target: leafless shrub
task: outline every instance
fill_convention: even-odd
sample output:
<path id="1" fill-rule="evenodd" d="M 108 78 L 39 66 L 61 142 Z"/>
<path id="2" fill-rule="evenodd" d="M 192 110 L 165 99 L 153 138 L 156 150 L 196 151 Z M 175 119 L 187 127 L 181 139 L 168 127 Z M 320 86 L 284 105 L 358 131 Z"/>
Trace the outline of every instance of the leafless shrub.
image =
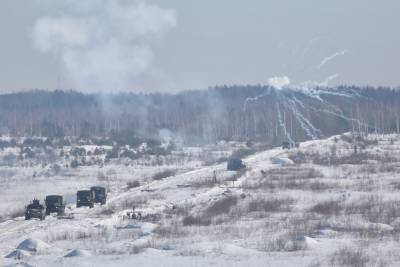
<path id="1" fill-rule="evenodd" d="M 134 181 L 129 181 L 126 183 L 127 187 L 128 190 L 134 188 L 140 187 L 140 182 L 137 180 L 132 180 Z"/>
<path id="2" fill-rule="evenodd" d="M 377 163 L 379 164 L 373 163 L 369 163 L 361 167 L 359 171 L 361 173 L 373 174 L 380 173 L 397 173 L 400 168 L 400 167 L 398 164 L 394 163 L 382 162 L 384 163 Z"/>
<path id="3" fill-rule="evenodd" d="M 317 181 L 310 183 L 310 185 L 309 186 L 312 191 L 324 191 L 332 188 L 337 187 L 337 184 L 330 184 L 318 181 Z"/>
<path id="4" fill-rule="evenodd" d="M 153 232 L 160 238 L 165 238 L 169 239 L 170 238 L 174 238 L 186 236 L 188 235 L 188 231 L 181 226 L 178 222 L 174 221 L 173 222 L 168 224 L 169 225 L 162 225 L 156 228 Z"/>
<path id="5" fill-rule="evenodd" d="M 116 205 L 114 204 L 109 204 L 107 205 L 102 207 L 100 211 L 99 210 L 99 214 L 104 215 L 110 215 L 114 214 L 118 210 Z"/>
<path id="6" fill-rule="evenodd" d="M 312 167 L 299 167 L 295 166 L 295 167 L 290 166 L 288 167 L 284 167 L 274 168 L 269 170 L 265 172 L 264 177 L 267 179 L 273 180 L 290 179 L 307 179 L 320 178 L 325 176 L 321 173 L 321 172 L 316 169 Z"/>
<path id="7" fill-rule="evenodd" d="M 304 213 L 303 211 L 303 213 L 295 215 L 288 215 L 287 219 L 286 219 L 284 224 L 286 229 L 290 229 L 295 232 L 298 234 L 296 235 L 304 236 L 308 236 L 312 235 L 315 231 L 321 228 L 321 219 L 316 216 L 315 214 L 311 213 Z"/>
<path id="8" fill-rule="evenodd" d="M 313 206 L 310 210 L 312 212 L 313 212 L 325 215 L 337 215 L 343 210 L 343 206 L 342 206 L 340 201 L 330 200 L 329 201 L 325 201 L 317 204 Z"/>
<path id="9" fill-rule="evenodd" d="M 195 205 L 191 204 L 181 204 L 183 205 L 178 205 L 174 206 L 170 209 L 166 209 L 164 212 L 168 215 L 173 216 L 171 215 L 180 216 L 188 216 L 190 211 L 193 207 Z"/>
<path id="10" fill-rule="evenodd" d="M 395 181 L 396 182 L 391 182 L 390 185 L 391 186 L 393 190 L 400 190 L 400 180 L 399 182 Z"/>
<path id="11" fill-rule="evenodd" d="M 330 261 L 331 266 L 337 266 L 360 267 L 369 266 L 369 264 L 371 260 L 366 251 L 361 248 L 348 247 L 345 247 L 341 248 L 332 254 Z"/>
<path id="12" fill-rule="evenodd" d="M 215 183 L 213 179 L 213 177 L 205 177 L 197 179 L 190 183 L 190 187 L 191 186 L 195 188 L 204 188 L 211 187 L 215 185 Z"/>
<path id="13" fill-rule="evenodd" d="M 236 196 L 229 196 L 218 200 L 213 203 L 205 210 L 205 214 L 208 216 L 215 216 L 217 215 L 229 213 L 230 209 L 237 204 L 238 200 L 238 197 Z"/>
<path id="14" fill-rule="evenodd" d="M 354 139 L 355 138 L 351 135 L 348 135 L 342 134 L 341 136 L 340 134 L 340 138 L 343 142 L 352 143 Z"/>
<path id="15" fill-rule="evenodd" d="M 359 165 L 367 163 L 368 160 L 370 160 L 369 156 L 370 154 L 363 152 L 359 152 L 361 153 L 352 153 L 352 154 L 339 157 L 317 157 L 313 159 L 313 163 L 315 164 L 322 165 L 332 165 L 334 166 L 346 164 L 355 165 Z"/>
<path id="16" fill-rule="evenodd" d="M 154 180 L 161 180 L 168 177 L 173 176 L 176 174 L 176 170 L 168 169 L 169 170 L 165 170 L 161 172 L 159 172 L 153 175 L 152 178 Z"/>
<path id="17" fill-rule="evenodd" d="M 281 167 L 279 168 L 274 168 L 263 172 L 263 177 L 254 178 L 250 181 L 246 181 L 242 183 L 242 187 L 246 189 L 268 189 L 273 191 L 275 189 L 287 189 L 310 190 L 318 190 L 318 185 L 321 190 L 326 189 L 332 187 L 331 185 L 315 184 L 319 182 L 316 182 L 312 179 L 323 178 L 324 176 L 321 172 L 314 168 L 296 167 Z"/>
<path id="18" fill-rule="evenodd" d="M 376 164 L 365 164 L 367 165 L 363 165 L 359 170 L 360 174 L 361 173 L 376 174 L 378 172 L 379 168 L 380 167 Z"/>
<path id="19" fill-rule="evenodd" d="M 318 154 L 314 154 L 313 163 L 319 165 L 332 165 L 334 166 L 346 164 L 353 165 L 370 164 L 371 161 L 375 161 L 386 164 L 392 162 L 397 162 L 398 160 L 397 158 L 387 153 L 383 154 L 377 154 L 366 152 L 360 152 L 358 153 L 354 153 L 346 155 L 339 157 L 324 157 Z"/>
<path id="20" fill-rule="evenodd" d="M 355 191 L 364 192 L 371 192 L 376 190 L 377 189 L 375 181 L 368 176 L 363 176 L 365 177 L 355 177 L 359 180 L 357 184 L 355 184 L 354 189 Z"/>
<path id="21" fill-rule="evenodd" d="M 400 217 L 400 211 L 398 208 L 400 205 L 400 201 L 385 201 L 378 197 L 373 195 L 370 195 L 363 199 L 356 201 L 350 203 L 346 205 L 344 210 L 345 214 L 360 214 L 364 218 L 370 222 L 377 223 L 391 224 L 394 220 Z"/>
<path id="22" fill-rule="evenodd" d="M 146 245 L 135 245 L 131 247 L 130 246 L 129 253 L 130 254 L 138 254 L 142 252 L 147 248 L 149 247 Z"/>
<path id="23" fill-rule="evenodd" d="M 308 153 L 306 153 L 302 151 L 299 150 L 299 151 L 289 153 L 288 158 L 291 159 L 294 163 L 299 164 L 303 164 L 308 162 L 309 160 L 309 158 Z"/>
<path id="24" fill-rule="evenodd" d="M 298 233 L 291 231 L 287 231 L 289 232 L 273 237 L 266 237 L 266 238 L 260 245 L 259 243 L 259 247 L 262 251 L 273 252 L 282 251 L 291 252 L 295 251 L 304 250 L 308 247 L 304 240 L 304 236 L 300 235 L 298 235 Z"/>
<path id="25" fill-rule="evenodd" d="M 254 199 L 248 203 L 248 212 L 255 212 L 260 211 L 269 212 L 290 211 L 291 209 L 290 205 L 293 203 L 293 199 L 289 198 L 281 199 L 275 198 L 267 199 L 261 198 L 257 198 L 255 199 Z"/>
<path id="26" fill-rule="evenodd" d="M 202 216 L 194 216 L 190 215 L 183 218 L 182 222 L 184 226 L 191 226 L 195 225 L 204 226 L 209 226 L 211 223 L 211 219 L 210 217 Z"/>
<path id="27" fill-rule="evenodd" d="M 385 164 L 381 164 L 379 168 L 379 172 L 382 173 L 386 172 L 389 173 L 397 173 L 400 167 L 400 166 L 396 165 L 397 164 L 383 163 Z"/>
<path id="28" fill-rule="evenodd" d="M 140 207 L 148 203 L 148 197 L 142 196 L 136 196 L 134 197 L 128 198 L 123 201 L 122 201 L 121 205 L 120 205 L 122 209 L 132 209 L 133 207 L 138 208 L 136 207 Z"/>
<path id="29" fill-rule="evenodd" d="M 195 257 L 202 256 L 206 256 L 206 252 L 203 251 L 198 249 L 185 248 L 182 250 L 180 250 L 173 255 L 176 256 L 182 256 L 186 257 L 191 256 L 193 257 L 194 255 Z"/>
<path id="30" fill-rule="evenodd" d="M 384 163 L 391 162 L 397 162 L 398 160 L 394 156 L 387 153 L 383 154 L 375 154 L 367 152 L 352 153 L 347 155 L 337 156 L 336 153 L 327 153 L 323 154 L 316 152 L 309 152 L 297 151 L 297 152 L 290 153 L 288 157 L 296 163 L 299 164 L 310 162 L 317 165 L 322 165 L 324 166 L 333 165 L 333 166 L 346 164 L 357 165 L 365 164 L 372 160 Z"/>

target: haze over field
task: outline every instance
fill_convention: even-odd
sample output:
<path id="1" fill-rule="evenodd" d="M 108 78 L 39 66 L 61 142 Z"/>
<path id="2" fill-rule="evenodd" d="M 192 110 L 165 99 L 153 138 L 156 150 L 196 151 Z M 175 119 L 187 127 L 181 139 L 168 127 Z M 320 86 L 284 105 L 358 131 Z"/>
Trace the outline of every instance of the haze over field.
<path id="1" fill-rule="evenodd" d="M 40 1 L 6 0 L 1 2 L 0 17 L 0 59 L 0 89 L 4 92 L 33 88 L 46 89 L 74 89 L 88 92 L 125 90 L 139 92 L 202 89 L 215 85 L 230 84 L 266 84 L 271 77 L 286 77 L 294 84 L 350 84 L 398 87 L 400 83 L 398 71 L 400 37 L 395 31 L 400 24 L 396 11 L 400 9 L 400 3 L 395 0 L 388 0 L 383 4 L 378 1 L 289 1 L 256 0 L 251 2 L 222 0 L 218 1 L 159 1 L 68 1 Z"/>

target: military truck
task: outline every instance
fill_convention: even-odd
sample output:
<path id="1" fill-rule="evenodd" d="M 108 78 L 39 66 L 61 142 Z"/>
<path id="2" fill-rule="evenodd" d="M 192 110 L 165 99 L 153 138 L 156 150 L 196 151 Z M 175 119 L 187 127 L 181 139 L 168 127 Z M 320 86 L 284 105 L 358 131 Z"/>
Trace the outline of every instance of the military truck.
<path id="1" fill-rule="evenodd" d="M 32 218 L 37 218 L 41 220 L 44 220 L 46 215 L 45 212 L 45 207 L 42 205 L 40 203 L 38 199 L 34 199 L 31 204 L 30 204 L 26 207 L 25 216 L 25 220 L 29 220 Z"/>
<path id="2" fill-rule="evenodd" d="M 246 166 L 241 159 L 235 158 L 230 158 L 227 164 L 227 170 L 232 171 L 239 171 L 246 168 Z"/>
<path id="3" fill-rule="evenodd" d="M 94 196 L 94 192 L 90 190 L 80 190 L 78 191 L 77 192 L 77 198 L 76 207 L 78 208 L 84 206 L 89 206 L 87 207 L 93 208 L 94 206 L 94 201 L 95 197 Z"/>
<path id="4" fill-rule="evenodd" d="M 100 203 L 102 205 L 106 204 L 106 197 L 107 197 L 106 193 L 106 189 L 103 187 L 98 186 L 94 186 L 89 189 L 94 193 L 94 202 L 96 203 Z"/>
<path id="5" fill-rule="evenodd" d="M 64 214 L 65 208 L 65 202 L 63 201 L 63 197 L 59 195 L 47 195 L 45 199 L 46 211 L 46 215 L 50 215 L 50 213 L 55 213 L 56 211 L 58 215 L 60 215 Z"/>

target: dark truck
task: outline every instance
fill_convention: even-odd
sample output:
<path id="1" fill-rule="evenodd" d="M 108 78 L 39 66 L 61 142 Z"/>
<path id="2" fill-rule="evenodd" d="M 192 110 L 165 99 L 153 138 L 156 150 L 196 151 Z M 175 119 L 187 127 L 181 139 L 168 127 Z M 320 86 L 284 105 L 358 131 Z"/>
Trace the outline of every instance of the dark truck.
<path id="1" fill-rule="evenodd" d="M 232 171 L 239 171 L 246 168 L 246 166 L 241 159 L 235 158 L 230 158 L 227 164 L 227 170 Z"/>
<path id="2" fill-rule="evenodd" d="M 77 198 L 76 207 L 78 208 L 82 206 L 88 206 L 91 208 L 95 207 L 94 206 L 94 202 L 95 198 L 94 196 L 94 192 L 90 190 L 81 190 L 77 192 Z"/>
<path id="3" fill-rule="evenodd" d="M 46 215 L 45 212 L 45 207 L 39 203 L 39 200 L 35 199 L 34 199 L 31 204 L 30 204 L 26 207 L 25 216 L 25 220 L 29 220 L 32 218 L 37 218 L 41 220 L 44 220 Z"/>
<path id="4" fill-rule="evenodd" d="M 63 197 L 59 195 L 49 195 L 45 197 L 46 211 L 46 215 L 57 212 L 58 215 L 60 215 L 64 214 L 65 208 L 65 202 L 63 201 Z"/>
<path id="5" fill-rule="evenodd" d="M 103 187 L 98 186 L 94 186 L 89 189 L 94 193 L 94 202 L 96 203 L 100 203 L 102 205 L 106 204 L 106 197 L 107 197 L 106 193 L 106 189 Z"/>

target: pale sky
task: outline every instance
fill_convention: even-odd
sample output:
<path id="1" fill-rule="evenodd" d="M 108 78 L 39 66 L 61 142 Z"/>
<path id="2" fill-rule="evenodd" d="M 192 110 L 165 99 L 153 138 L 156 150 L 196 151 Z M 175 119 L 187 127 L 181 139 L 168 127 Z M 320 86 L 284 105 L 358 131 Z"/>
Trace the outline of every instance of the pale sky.
<path id="1" fill-rule="evenodd" d="M 140 49 L 140 62 L 132 65 L 130 61 L 136 59 L 137 54 L 130 55 L 129 61 L 121 65 L 126 68 L 139 67 L 133 76 L 129 70 L 124 77 L 128 82 L 114 85 L 119 89 L 140 92 L 160 91 L 167 92 L 188 89 L 205 89 L 210 86 L 226 84 L 266 84 L 273 77 L 287 77 L 292 84 L 329 82 L 329 85 L 348 84 L 398 87 L 400 83 L 399 67 L 400 59 L 400 0 L 375 1 L 371 0 L 338 0 L 332 1 L 310 0 L 241 0 L 144 0 L 145 5 L 157 5 L 162 11 L 149 11 L 161 25 L 157 25 L 157 37 L 151 36 L 152 28 L 142 35 L 138 34 L 132 43 L 122 44 L 124 51 Z M 45 89 L 68 88 L 84 91 L 95 91 L 102 86 L 102 81 L 107 82 L 107 90 L 114 91 L 113 82 L 121 77 L 116 73 L 111 81 L 104 81 L 104 67 L 98 75 L 95 67 L 86 77 L 93 77 L 96 81 L 92 89 L 89 78 L 83 84 L 54 53 L 38 49 L 33 40 L 34 26 L 40 18 L 55 18 L 75 16 L 84 19 L 95 16 L 102 6 L 84 13 L 74 13 L 65 6 L 72 0 L 57 1 L 43 0 L 1 0 L 0 5 L 0 92 L 16 91 L 33 88 Z M 98 62 L 85 62 L 86 54 L 82 60 L 82 70 Z M 104 62 L 119 65 L 118 58 L 110 58 Z M 160 14 L 164 9 L 173 12 L 166 15 Z M 125 5 L 135 1 L 122 0 Z M 86 53 L 90 53 L 91 46 L 85 48 Z M 113 38 L 112 33 L 107 33 L 107 38 Z M 66 57 L 71 53 L 64 52 Z"/>

